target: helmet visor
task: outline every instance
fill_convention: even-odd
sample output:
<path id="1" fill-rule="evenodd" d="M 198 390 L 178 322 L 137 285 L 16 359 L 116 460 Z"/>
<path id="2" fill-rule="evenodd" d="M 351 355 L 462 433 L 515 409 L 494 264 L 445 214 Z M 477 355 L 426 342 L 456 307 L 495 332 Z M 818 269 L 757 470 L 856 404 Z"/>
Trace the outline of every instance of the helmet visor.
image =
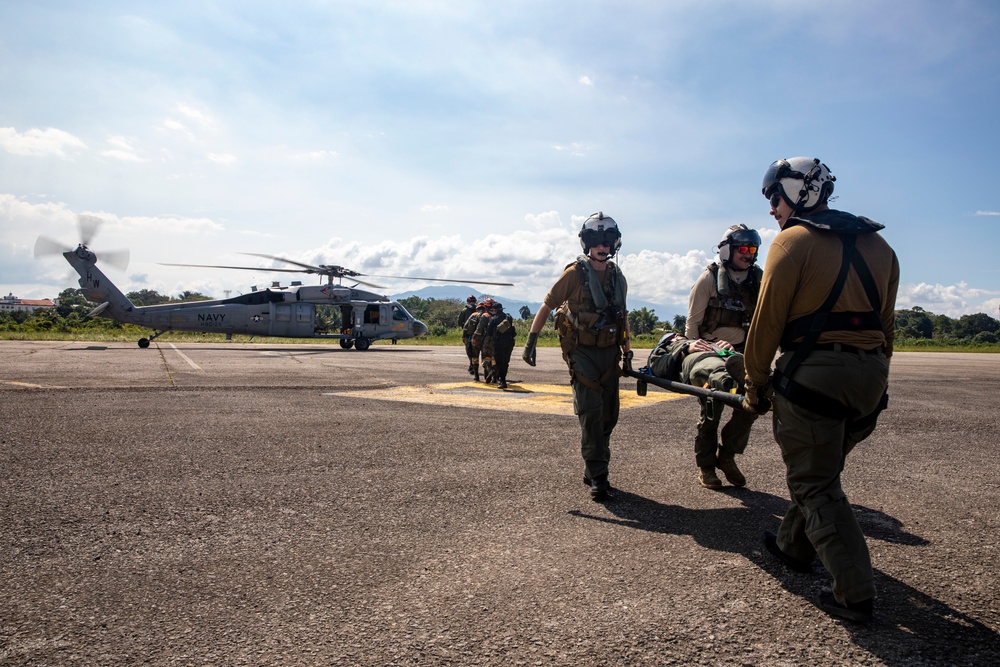
<path id="1" fill-rule="evenodd" d="M 729 245 L 732 247 L 751 246 L 755 249 L 761 245 L 761 239 L 759 234 L 756 230 L 750 229 L 742 229 L 734 232 L 728 238 Z M 740 252 L 747 252 L 745 249 Z"/>
<path id="2" fill-rule="evenodd" d="M 762 193 L 764 197 L 770 199 L 779 187 L 781 179 L 794 175 L 790 163 L 784 159 L 779 159 L 772 163 L 768 168 L 764 176 L 762 183 Z"/>
<path id="3" fill-rule="evenodd" d="M 589 248 L 601 245 L 613 248 L 621 237 L 621 235 L 617 228 L 613 228 L 601 231 L 586 229 L 581 232 L 581 238 L 586 246 Z"/>

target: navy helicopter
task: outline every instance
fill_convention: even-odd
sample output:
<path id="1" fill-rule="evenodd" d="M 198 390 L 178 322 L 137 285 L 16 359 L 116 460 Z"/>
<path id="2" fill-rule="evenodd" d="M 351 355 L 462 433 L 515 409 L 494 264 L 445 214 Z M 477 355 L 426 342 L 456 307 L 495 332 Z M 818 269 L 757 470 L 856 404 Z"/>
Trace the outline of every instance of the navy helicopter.
<path id="1" fill-rule="evenodd" d="M 37 238 L 34 251 L 36 257 L 60 253 L 80 276 L 79 283 L 83 297 L 100 304 L 87 315 L 104 317 L 152 329 L 151 335 L 138 339 L 139 348 L 148 348 L 152 340 L 169 331 L 224 333 L 229 340 L 234 335 L 338 339 L 343 349 L 367 350 L 373 341 L 381 339 L 400 340 L 426 335 L 429 328 L 410 314 L 401 304 L 377 293 L 356 289 L 358 284 L 379 288 L 358 278 L 369 276 L 337 265 L 310 265 L 275 256 L 244 253 L 249 255 L 279 261 L 299 267 L 294 269 L 186 264 L 165 265 L 313 274 L 326 277 L 325 284 L 307 286 L 296 280 L 284 288 L 277 281 L 268 288 L 231 298 L 136 307 L 97 266 L 98 256 L 88 246 L 102 221 L 92 216 L 78 216 L 82 242 L 74 249 L 44 236 Z M 320 307 L 338 307 L 342 316 L 339 331 L 323 326 L 316 312 Z M 508 286 L 512 283 L 393 276 L 373 276 L 386 278 Z M 124 270 L 128 263 L 128 251 L 101 254 L 105 262 Z M 352 286 L 342 285 L 344 277 L 351 279 Z"/>

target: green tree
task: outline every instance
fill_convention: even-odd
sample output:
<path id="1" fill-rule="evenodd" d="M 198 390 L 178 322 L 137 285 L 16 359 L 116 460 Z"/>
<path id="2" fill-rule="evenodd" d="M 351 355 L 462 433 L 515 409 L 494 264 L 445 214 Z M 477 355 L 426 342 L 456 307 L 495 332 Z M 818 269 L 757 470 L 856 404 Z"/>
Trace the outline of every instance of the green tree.
<path id="1" fill-rule="evenodd" d="M 427 315 L 427 301 L 415 295 L 398 300 L 399 302 L 414 318 L 424 321 Z"/>
<path id="2" fill-rule="evenodd" d="M 54 309 L 61 317 L 65 317 L 77 310 L 84 310 L 84 314 L 98 305 L 88 301 L 83 295 L 80 289 L 67 288 L 58 294 L 58 306 Z"/>
<path id="3" fill-rule="evenodd" d="M 961 316 L 956 323 L 955 330 L 956 336 L 960 338 L 972 338 L 981 333 L 996 333 L 1000 328 L 1000 322 L 984 313 L 978 313 L 974 314 Z"/>
<path id="4" fill-rule="evenodd" d="M 686 324 L 687 316 L 678 314 L 674 316 L 672 330 L 679 333 L 684 333 L 686 329 Z"/>
<path id="5" fill-rule="evenodd" d="M 921 308 L 916 306 L 909 310 L 899 310 L 895 312 L 896 322 L 896 331 L 899 338 L 932 339 L 934 332 L 934 324 L 930 316 Z"/>
<path id="6" fill-rule="evenodd" d="M 459 315 L 465 304 L 456 299 L 437 299 L 431 298 L 425 299 L 415 296 L 411 296 L 400 300 L 400 304 L 417 319 L 421 320 L 430 327 L 436 326 L 450 328 L 455 326 Z"/>
<path id="7" fill-rule="evenodd" d="M 177 300 L 181 302 L 202 301 L 207 300 L 211 300 L 211 297 L 207 296 L 195 291 L 186 290 L 180 294 Z"/>
<path id="8" fill-rule="evenodd" d="M 148 306 L 170 302 L 170 297 L 160 294 L 154 290 L 142 289 L 143 290 L 129 292 L 125 295 L 135 306 Z"/>
<path id="9" fill-rule="evenodd" d="M 955 335 L 956 321 L 948 316 L 931 314 L 930 316 L 934 327 L 934 338 L 945 337 L 950 337 Z"/>
<path id="10" fill-rule="evenodd" d="M 519 311 L 520 319 L 527 321 L 527 320 L 531 319 L 532 315 L 530 309 L 527 305 L 523 305 Z"/>
<path id="11" fill-rule="evenodd" d="M 640 308 L 642 309 L 629 311 L 628 316 L 630 330 L 633 335 L 637 335 L 651 333 L 659 323 L 654 311 L 650 311 L 646 307 Z"/>
<path id="12" fill-rule="evenodd" d="M 450 298 L 446 299 L 428 299 L 426 319 L 422 320 L 429 326 L 439 326 L 447 328 L 455 327 L 460 313 L 464 307 L 464 303 L 457 299 Z"/>

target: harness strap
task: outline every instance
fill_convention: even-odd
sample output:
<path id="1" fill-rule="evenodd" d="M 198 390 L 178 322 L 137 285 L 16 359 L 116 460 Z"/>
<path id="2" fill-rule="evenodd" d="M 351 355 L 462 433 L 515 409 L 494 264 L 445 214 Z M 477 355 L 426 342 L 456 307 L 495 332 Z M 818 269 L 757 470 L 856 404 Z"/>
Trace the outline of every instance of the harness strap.
<path id="1" fill-rule="evenodd" d="M 846 318 L 852 322 L 862 313 L 830 313 L 840 295 L 846 282 L 850 267 L 854 267 L 863 285 L 875 317 L 881 310 L 881 300 L 869 267 L 855 250 L 855 235 L 841 235 L 843 251 L 841 268 L 831 292 L 818 311 L 813 314 L 808 330 L 802 343 L 794 344 L 795 353 L 783 372 L 775 368 L 773 379 L 775 390 L 791 402 L 810 411 L 832 419 L 847 420 L 850 415 L 850 409 L 840 401 L 804 386 L 792 379 L 792 375 L 804 359 L 814 350 L 819 336 L 825 329 L 828 321 L 832 324 L 831 329 L 849 328 L 836 326 Z M 888 404 L 888 395 L 885 391 L 874 411 L 856 420 L 848 421 L 846 426 L 850 430 L 860 430 L 874 423 Z M 880 316 L 876 328 L 882 330 Z M 794 322 L 799 330 L 804 322 Z M 783 338 L 790 338 L 787 327 Z"/>
<path id="2" fill-rule="evenodd" d="M 608 368 L 596 382 L 572 370 L 570 372 L 571 379 L 576 381 L 588 388 L 599 393 L 603 393 L 604 389 L 603 384 L 607 382 L 611 377 L 620 372 L 617 362 Z"/>
<path id="3" fill-rule="evenodd" d="M 856 236 L 840 236 L 843 248 L 841 268 L 833 287 L 829 295 L 819 309 L 813 315 L 808 332 L 787 366 L 781 379 L 775 381 L 775 390 L 785 395 L 794 372 L 811 351 L 819 336 L 824 330 L 827 318 L 839 298 L 847 279 L 854 253 Z"/>

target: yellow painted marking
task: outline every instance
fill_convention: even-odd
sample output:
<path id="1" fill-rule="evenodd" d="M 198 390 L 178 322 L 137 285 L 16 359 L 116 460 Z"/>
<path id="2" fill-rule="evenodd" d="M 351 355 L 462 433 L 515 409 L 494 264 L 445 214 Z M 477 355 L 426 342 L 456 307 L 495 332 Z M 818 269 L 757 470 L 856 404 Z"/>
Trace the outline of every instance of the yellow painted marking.
<path id="1" fill-rule="evenodd" d="M 457 382 L 416 386 L 402 386 L 385 389 L 335 392 L 326 395 L 341 395 L 394 401 L 484 409 L 515 411 L 573 416 L 572 390 L 569 385 L 511 383 L 505 391 L 484 383 L 468 382 Z M 620 390 L 621 410 L 639 407 L 684 397 L 684 395 L 662 392 L 651 392 L 645 397 L 638 396 L 634 389 Z"/>

